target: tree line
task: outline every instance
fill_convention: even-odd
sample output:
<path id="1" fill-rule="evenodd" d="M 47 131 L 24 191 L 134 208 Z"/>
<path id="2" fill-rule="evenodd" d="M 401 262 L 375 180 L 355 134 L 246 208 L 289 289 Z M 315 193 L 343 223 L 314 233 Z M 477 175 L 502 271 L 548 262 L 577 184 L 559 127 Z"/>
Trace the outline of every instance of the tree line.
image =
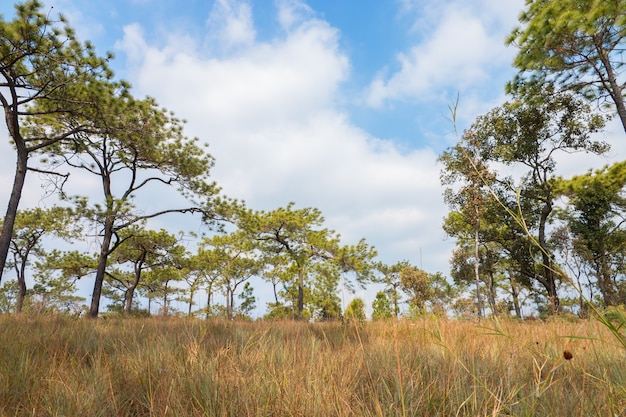
<path id="1" fill-rule="evenodd" d="M 625 3 L 613 2 L 530 0 L 507 42 L 520 48 L 514 63 L 520 73 L 506 86 L 510 100 L 476 119 L 439 158 L 445 202 L 451 207 L 442 228 L 458 242 L 451 261 L 451 277 L 428 273 L 404 260 L 390 266 L 376 261 L 376 250 L 363 239 L 353 245 L 342 244 L 340 234 L 325 227 L 322 213 L 316 208 L 296 208 L 295 203 L 269 211 L 256 211 L 225 195 L 209 174 L 215 160 L 199 140 L 184 135 L 184 122 L 149 97 L 136 99 L 128 82 L 117 80 L 109 66 L 113 55 L 98 56 L 90 42 L 80 42 L 62 15 L 54 20 L 38 0 L 15 4 L 15 17 L 9 22 L 0 17 L 0 100 L 16 158 L 15 174 L 0 237 L 0 275 L 11 270 L 16 278 L 0 287 L 0 310 L 79 310 L 84 300 L 76 295 L 77 280 L 94 278 L 88 316 L 98 317 L 103 295 L 109 302 L 108 311 L 127 315 L 151 312 L 155 302 L 164 314 L 171 312 L 174 300 L 187 306 L 181 314 L 234 317 L 251 316 L 256 301 L 250 279 L 258 276 L 272 289 L 273 299 L 267 306 L 267 317 L 330 320 L 347 316 L 364 319 L 364 301 L 356 299 L 343 311 L 338 289 L 381 284 L 372 306 L 374 319 L 430 313 L 467 315 L 514 314 L 521 317 L 525 306 L 544 315 L 568 310 L 584 314 L 590 303 L 606 306 L 625 304 L 624 261 L 626 236 L 623 231 L 625 166 L 622 162 L 569 178 L 558 176 L 558 156 L 579 152 L 605 154 L 610 147 L 596 139 L 610 117 L 617 115 L 626 130 L 621 74 Z M 29 171 L 43 176 L 48 192 L 57 195 L 59 203 L 49 208 L 18 209 L 25 180 Z M 209 233 L 199 236 L 149 228 L 151 219 L 175 214 L 198 216 Z M 135 199 L 169 191 L 184 197 L 185 204 L 151 211 L 134 205 Z M 88 177 L 98 184 L 98 198 L 71 195 L 70 184 Z M 224 306 L 214 303 L 215 293 L 224 295 Z M 507 165 L 513 168 L 517 175 L 501 175 Z M 75 249 L 78 242 L 89 243 L 89 250 Z M 28 274 L 32 274 L 33 288 L 27 288 Z M 66 241 L 67 250 L 57 249 L 60 241 Z M 138 299 L 147 301 L 147 312 Z"/>

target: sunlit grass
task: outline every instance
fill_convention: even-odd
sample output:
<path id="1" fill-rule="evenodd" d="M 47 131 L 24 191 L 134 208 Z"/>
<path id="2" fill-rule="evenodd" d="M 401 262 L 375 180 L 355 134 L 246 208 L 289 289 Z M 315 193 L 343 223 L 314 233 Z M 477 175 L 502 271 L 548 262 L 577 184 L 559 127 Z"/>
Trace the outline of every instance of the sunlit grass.
<path id="1" fill-rule="evenodd" d="M 617 416 L 626 415 L 626 352 L 605 327 L 593 321 L 551 322 L 484 321 L 476 322 L 433 320 L 354 324 L 312 324 L 288 322 L 241 323 L 177 319 L 105 320 L 74 320 L 67 318 L 0 317 L 0 416 L 426 416 Z M 573 355 L 568 361 L 563 354 L 566 350 Z"/>

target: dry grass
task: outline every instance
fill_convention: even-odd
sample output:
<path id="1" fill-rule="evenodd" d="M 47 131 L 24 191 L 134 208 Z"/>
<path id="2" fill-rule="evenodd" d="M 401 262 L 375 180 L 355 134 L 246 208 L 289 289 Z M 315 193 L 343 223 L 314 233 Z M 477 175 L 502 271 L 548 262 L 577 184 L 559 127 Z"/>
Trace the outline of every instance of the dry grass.
<path id="1" fill-rule="evenodd" d="M 626 351 L 614 341 L 606 328 L 593 321 L 561 322 L 506 322 L 413 321 L 356 325 L 291 323 L 237 323 L 175 319 L 109 320 L 74 320 L 67 318 L 0 317 L 0 416 L 569 416 L 626 416 Z M 563 357 L 566 350 L 573 355 L 569 361 Z"/>

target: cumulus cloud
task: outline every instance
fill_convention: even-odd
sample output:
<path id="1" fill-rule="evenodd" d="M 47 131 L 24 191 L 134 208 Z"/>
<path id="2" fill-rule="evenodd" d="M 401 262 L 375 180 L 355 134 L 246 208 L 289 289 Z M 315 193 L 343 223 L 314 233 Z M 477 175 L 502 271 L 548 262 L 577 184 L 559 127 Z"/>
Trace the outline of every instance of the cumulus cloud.
<path id="1" fill-rule="evenodd" d="M 217 0 L 214 5 L 207 22 L 209 30 L 209 40 L 227 50 L 234 48 L 249 46 L 254 42 L 256 35 L 252 17 L 252 9 L 249 3 L 230 0 Z"/>
<path id="2" fill-rule="evenodd" d="M 492 0 L 485 0 L 476 2 L 468 2 L 454 1 L 443 3 L 438 7 L 431 6 L 421 9 L 413 30 L 419 34 L 419 41 L 407 51 L 398 53 L 397 58 L 398 69 L 391 72 L 387 69 L 383 69 L 368 87 L 365 96 L 366 103 L 373 107 L 379 107 L 390 101 L 399 100 L 427 100 L 440 93 L 444 89 L 466 90 L 470 87 L 484 84 L 490 77 L 490 71 L 510 65 L 512 54 L 503 53 L 503 44 L 506 33 L 514 24 L 516 15 L 521 8 L 520 2 L 516 1 L 495 7 Z M 417 7 L 416 3 L 423 3 L 409 0 L 403 0 L 401 3 L 403 12 L 409 13 Z"/>
<path id="3" fill-rule="evenodd" d="M 440 248 L 450 243 L 442 241 L 441 216 L 444 209 L 441 200 L 435 154 L 430 150 L 401 150 L 389 140 L 373 137 L 353 124 L 335 104 L 341 84 L 350 76 L 350 62 L 339 46 L 339 32 L 324 21 L 317 19 L 302 2 L 280 0 L 277 4 L 276 20 L 285 30 L 284 35 L 266 42 L 256 41 L 236 53 L 216 56 L 200 50 L 182 52 L 169 46 L 151 45 L 136 27 L 128 27 L 119 46 L 128 54 L 141 54 L 132 71 L 131 82 L 142 92 L 159 98 L 161 103 L 189 121 L 188 132 L 208 142 L 217 163 L 212 175 L 228 195 L 245 200 L 251 208 L 270 210 L 294 201 L 298 207 L 316 207 L 322 210 L 329 227 L 339 232 L 349 244 L 363 238 L 378 248 L 382 260 L 389 262 L 416 258 L 420 247 L 438 252 L 440 262 L 431 268 L 438 270 L 445 269 L 448 252 Z"/>

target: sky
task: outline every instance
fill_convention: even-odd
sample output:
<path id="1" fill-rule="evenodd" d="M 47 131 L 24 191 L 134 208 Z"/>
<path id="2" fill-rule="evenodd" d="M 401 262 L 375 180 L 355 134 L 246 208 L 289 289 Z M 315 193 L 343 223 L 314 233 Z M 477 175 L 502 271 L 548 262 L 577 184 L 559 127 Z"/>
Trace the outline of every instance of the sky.
<path id="1" fill-rule="evenodd" d="M 457 141 L 449 107 L 458 100 L 456 126 L 462 132 L 477 116 L 506 101 L 504 86 L 516 73 L 511 64 L 517 49 L 504 43 L 523 7 L 524 0 L 213 0 L 104 0 L 45 0 L 53 15 L 62 11 L 82 40 L 91 40 L 101 55 L 110 50 L 116 57 L 111 63 L 117 77 L 130 81 L 135 97 L 152 96 L 162 105 L 187 121 L 185 133 L 207 144 L 217 163 L 210 173 L 226 195 L 245 201 L 249 208 L 268 211 L 295 202 L 296 208 L 315 207 L 322 211 L 328 227 L 338 232 L 347 245 L 364 238 L 378 250 L 379 260 L 389 264 L 406 260 L 428 272 L 449 275 L 449 261 L 454 243 L 440 228 L 447 212 L 439 179 L 438 155 Z M 624 157 L 623 135 L 613 123 L 603 138 L 617 144 L 607 159 L 573 155 L 562 161 L 563 172 L 579 173 Z M 15 162 L 6 140 L 0 144 L 0 206 L 5 208 Z M 46 204 L 38 178 L 30 175 L 22 207 Z M 172 231 L 198 228 L 197 222 L 162 219 L 158 220 Z M 160 204 L 158 195 L 138 198 L 136 205 L 148 207 Z M 13 16 L 11 2 L 1 2 L 0 11 L 7 20 Z M 371 290 L 356 295 L 372 299 Z"/>

